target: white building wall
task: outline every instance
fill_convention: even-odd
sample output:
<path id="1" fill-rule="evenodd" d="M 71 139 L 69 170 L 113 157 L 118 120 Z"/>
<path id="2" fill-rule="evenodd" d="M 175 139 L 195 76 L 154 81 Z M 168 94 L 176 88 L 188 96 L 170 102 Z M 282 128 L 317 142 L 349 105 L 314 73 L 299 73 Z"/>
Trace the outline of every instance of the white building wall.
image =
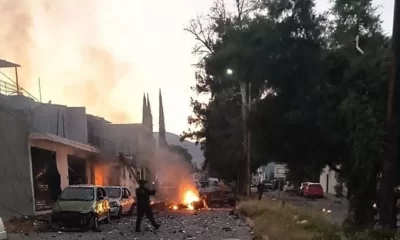
<path id="1" fill-rule="evenodd" d="M 335 184 L 336 186 L 338 182 L 336 176 L 336 172 L 332 170 L 327 166 L 323 169 L 323 170 L 320 177 L 320 183 L 325 193 L 334 194 L 336 194 L 335 189 Z"/>

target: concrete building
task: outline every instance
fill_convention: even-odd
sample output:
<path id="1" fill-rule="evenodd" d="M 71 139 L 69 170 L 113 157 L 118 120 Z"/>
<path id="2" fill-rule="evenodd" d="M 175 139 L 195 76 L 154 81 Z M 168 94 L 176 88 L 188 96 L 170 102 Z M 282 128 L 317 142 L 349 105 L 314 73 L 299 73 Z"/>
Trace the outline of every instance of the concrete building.
<path id="1" fill-rule="evenodd" d="M 82 107 L 70 107 L 58 105 L 38 103 L 30 98 L 20 95 L 7 96 L 0 94 L 0 153 L 2 157 L 0 164 L 0 191 L 3 195 L 0 199 L 0 215 L 5 218 L 17 215 L 31 215 L 45 213 L 49 211 L 53 202 L 52 191 L 58 187 L 62 189 L 71 184 L 91 183 L 105 185 L 123 185 L 133 190 L 136 186 L 137 163 L 136 159 L 142 160 L 142 166 L 151 154 L 154 141 L 150 132 L 139 124 L 113 124 L 101 118 L 86 114 L 86 109 Z M 118 155 L 124 156 L 122 161 Z"/>
<path id="2" fill-rule="evenodd" d="M 320 177 L 320 181 L 319 181 L 325 193 L 328 194 L 335 195 L 336 193 L 335 186 L 338 185 L 338 177 L 339 177 L 338 173 L 333 170 L 328 167 L 330 166 L 326 166 L 322 171 Z M 345 197 L 347 193 L 347 188 L 343 182 L 342 187 L 343 185 L 343 193 Z"/>

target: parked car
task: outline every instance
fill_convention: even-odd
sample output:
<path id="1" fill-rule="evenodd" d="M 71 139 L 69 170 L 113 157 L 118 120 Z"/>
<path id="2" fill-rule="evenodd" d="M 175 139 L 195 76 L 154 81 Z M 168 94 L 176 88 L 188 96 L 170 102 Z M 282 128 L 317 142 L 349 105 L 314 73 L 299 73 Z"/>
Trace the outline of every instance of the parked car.
<path id="1" fill-rule="evenodd" d="M 304 194 L 303 192 L 304 197 L 321 198 L 325 197 L 324 196 L 323 192 L 323 188 L 322 188 L 321 184 L 317 183 L 309 183 L 304 189 Z"/>
<path id="2" fill-rule="evenodd" d="M 110 212 L 111 216 L 115 216 L 116 217 L 121 218 L 123 214 L 126 214 L 133 215 L 134 211 L 135 204 L 135 200 L 128 188 L 119 186 L 105 186 L 104 188 L 106 192 L 109 199 L 110 205 Z"/>
<path id="3" fill-rule="evenodd" d="M 7 239 L 7 233 L 3 222 L 1 216 L 0 219 L 0 240 L 4 240 Z"/>
<path id="4" fill-rule="evenodd" d="M 263 185 L 263 190 L 266 192 L 272 191 L 273 187 L 273 184 L 270 182 L 264 182 Z"/>
<path id="5" fill-rule="evenodd" d="M 300 185 L 298 193 L 299 196 L 303 196 L 304 194 L 304 190 L 310 182 L 302 182 Z"/>
<path id="6" fill-rule="evenodd" d="M 110 222 L 110 206 L 107 194 L 103 187 L 94 185 L 72 185 L 65 188 L 60 195 L 58 199 L 53 206 L 51 221 L 52 225 L 57 223 L 57 227 L 74 228 L 78 227 L 81 228 L 94 229 L 98 228 L 98 223 L 101 221 Z"/>

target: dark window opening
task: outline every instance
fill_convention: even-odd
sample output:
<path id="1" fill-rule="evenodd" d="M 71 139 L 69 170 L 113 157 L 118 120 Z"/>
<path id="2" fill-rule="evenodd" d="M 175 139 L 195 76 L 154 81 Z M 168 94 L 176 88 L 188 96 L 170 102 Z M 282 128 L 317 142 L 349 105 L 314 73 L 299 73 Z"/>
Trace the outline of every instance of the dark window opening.
<path id="1" fill-rule="evenodd" d="M 55 152 L 42 149 L 41 148 L 31 147 L 31 154 L 32 168 L 33 182 L 35 203 L 35 207 L 36 211 L 40 211 L 49 210 L 52 208 L 52 205 L 58 197 L 61 192 L 61 180 L 60 175 L 57 168 L 56 159 L 56 154 Z"/>
<path id="2" fill-rule="evenodd" d="M 82 158 L 80 158 L 70 155 L 68 155 L 68 173 L 69 185 L 74 185 L 85 184 L 87 183 L 86 170 L 86 160 Z"/>

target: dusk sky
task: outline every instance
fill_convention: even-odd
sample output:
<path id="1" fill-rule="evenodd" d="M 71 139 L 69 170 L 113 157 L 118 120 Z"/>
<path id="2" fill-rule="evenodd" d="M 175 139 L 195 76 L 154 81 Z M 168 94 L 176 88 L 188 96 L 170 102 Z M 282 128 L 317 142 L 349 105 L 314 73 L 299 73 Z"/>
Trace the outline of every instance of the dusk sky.
<path id="1" fill-rule="evenodd" d="M 188 128 L 187 117 L 191 114 L 190 97 L 195 95 L 189 88 L 195 84 L 193 64 L 197 62 L 197 57 L 191 55 L 192 48 L 196 43 L 192 36 L 182 29 L 199 13 L 206 13 L 214 0 L 151 0 L 36 0 L 1 0 L 0 7 L 3 13 L 0 17 L 0 22 L 11 22 L 10 27 L 0 30 L 0 58 L 21 64 L 21 83 L 34 95 L 39 97 L 38 78 L 41 79 L 43 101 L 74 106 L 86 105 L 89 112 L 103 117 L 117 123 L 140 122 L 141 118 L 143 92 L 149 92 L 152 108 L 155 132 L 158 128 L 158 89 L 162 89 L 166 126 L 167 131 L 179 134 Z M 381 5 L 380 11 L 384 22 L 384 28 L 387 33 L 391 33 L 393 9 L 393 0 L 376 0 L 376 4 Z M 326 10 L 329 6 L 327 1 L 318 0 L 318 11 Z M 12 72 L 6 72 L 13 78 Z"/>

